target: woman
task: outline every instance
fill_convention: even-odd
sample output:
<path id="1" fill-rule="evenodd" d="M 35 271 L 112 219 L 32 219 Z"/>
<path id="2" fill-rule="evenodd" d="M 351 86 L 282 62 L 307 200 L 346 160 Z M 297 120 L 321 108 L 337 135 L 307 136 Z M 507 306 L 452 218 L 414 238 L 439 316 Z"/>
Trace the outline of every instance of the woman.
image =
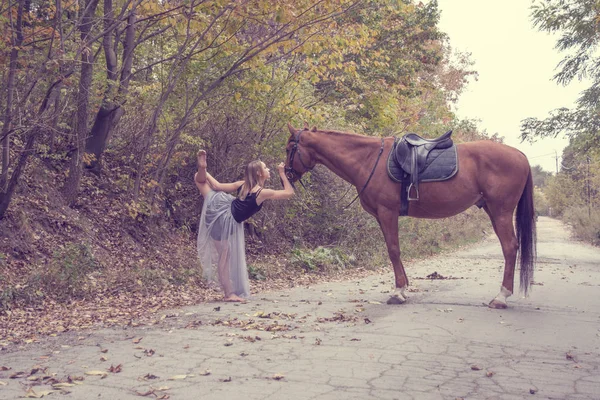
<path id="1" fill-rule="evenodd" d="M 249 283 L 245 257 L 245 248 L 243 222 L 261 209 L 265 200 L 287 200 L 293 196 L 294 190 L 284 172 L 284 163 L 279 164 L 278 171 L 284 186 L 283 190 L 264 189 L 265 182 L 270 178 L 270 171 L 262 161 L 253 161 L 246 166 L 244 180 L 231 183 L 220 183 L 207 172 L 206 153 L 203 149 L 197 153 L 198 163 L 198 171 L 195 175 L 195 182 L 204 200 L 198 232 L 198 251 L 205 279 L 211 283 L 219 283 L 224 293 L 224 302 L 244 302 L 249 296 Z M 226 193 L 238 190 L 238 198 Z"/>

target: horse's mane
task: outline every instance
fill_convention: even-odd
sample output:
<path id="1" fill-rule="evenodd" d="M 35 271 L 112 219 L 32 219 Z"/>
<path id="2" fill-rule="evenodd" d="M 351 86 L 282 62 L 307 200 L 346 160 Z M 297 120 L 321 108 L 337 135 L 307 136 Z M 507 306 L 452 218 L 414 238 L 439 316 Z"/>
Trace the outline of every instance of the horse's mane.
<path id="1" fill-rule="evenodd" d="M 348 135 L 353 136 L 363 136 L 365 135 L 360 135 L 353 132 L 340 131 L 334 130 L 325 130 L 315 129 L 314 131 L 318 133 L 321 133 L 329 135 L 338 136 L 344 136 Z"/>

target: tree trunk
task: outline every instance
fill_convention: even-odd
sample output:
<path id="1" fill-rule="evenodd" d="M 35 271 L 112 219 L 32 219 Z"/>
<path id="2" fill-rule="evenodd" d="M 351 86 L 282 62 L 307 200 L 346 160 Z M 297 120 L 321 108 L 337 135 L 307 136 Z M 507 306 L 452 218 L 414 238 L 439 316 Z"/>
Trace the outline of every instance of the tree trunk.
<path id="1" fill-rule="evenodd" d="M 17 68 L 18 48 L 22 44 L 23 38 L 22 26 L 24 6 L 25 0 L 19 0 L 17 12 L 17 18 L 12 37 L 12 48 L 10 54 L 9 69 L 6 86 L 6 105 L 3 128 L 0 134 L 2 151 L 2 166 L 0 174 L 0 191 L 5 191 L 7 183 L 10 152 L 10 131 L 12 123 L 12 112 L 16 72 Z M 10 13 L 12 21 L 12 14 Z"/>
<path id="2" fill-rule="evenodd" d="M 76 118 L 74 126 L 74 151 L 71 157 L 68 176 L 63 189 L 63 194 L 68 204 L 71 205 L 75 202 L 79 189 L 83 169 L 83 158 L 85 150 L 85 141 L 87 133 L 88 116 L 89 96 L 93 75 L 93 56 L 91 48 L 87 48 L 82 51 L 81 58 L 81 72 L 76 102 L 77 106 Z M 81 41 L 83 46 L 92 46 L 88 43 L 94 15 L 99 0 L 81 0 L 80 9 L 84 11 L 79 28 L 81 35 Z"/>
<path id="3" fill-rule="evenodd" d="M 8 183 L 6 191 L 0 193 L 0 221 L 4 217 L 16 188 L 20 177 L 26 165 L 28 159 L 32 151 L 37 133 L 33 132 L 30 133 L 25 146 L 21 154 L 18 162 L 13 172 L 10 180 Z"/>
<path id="4" fill-rule="evenodd" d="M 97 114 L 86 144 L 86 153 L 94 154 L 94 158 L 86 167 L 98 173 L 101 169 L 101 157 L 110 138 L 110 134 L 125 112 L 122 106 L 128 91 L 133 61 L 133 52 L 134 48 L 136 15 L 132 13 L 128 19 L 123 50 L 123 64 L 121 72 L 121 78 L 117 89 L 117 59 L 113 44 L 113 31 L 108 32 L 103 38 L 103 44 L 107 66 L 107 76 L 109 84 L 101 106 Z M 114 23 L 113 19 L 112 0 L 104 0 L 105 18 L 105 29 L 108 31 L 107 27 Z"/>

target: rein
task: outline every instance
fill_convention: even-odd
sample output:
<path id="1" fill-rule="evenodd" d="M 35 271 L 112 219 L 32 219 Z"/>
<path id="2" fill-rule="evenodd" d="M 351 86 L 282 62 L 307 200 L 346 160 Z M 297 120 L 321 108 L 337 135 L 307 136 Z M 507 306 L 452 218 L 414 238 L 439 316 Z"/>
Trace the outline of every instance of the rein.
<path id="1" fill-rule="evenodd" d="M 364 191 L 369 183 L 374 174 L 375 171 L 382 154 L 384 149 L 384 140 L 382 137 L 381 142 L 381 146 L 374 166 L 367 180 L 364 185 L 360 191 L 352 201 L 347 205 L 343 208 L 345 209 L 351 206 L 359 197 Z M 345 197 L 345 193 L 344 195 L 340 200 L 344 197 Z"/>
<path id="2" fill-rule="evenodd" d="M 308 128 L 303 128 L 294 139 L 294 143 L 292 149 L 290 150 L 289 163 L 290 167 L 285 167 L 286 175 L 290 181 L 297 176 L 300 183 L 305 190 L 307 189 L 300 178 L 301 174 L 293 168 L 294 157 L 297 155 L 300 162 L 307 172 L 311 169 L 303 161 L 298 147 L 301 135 L 304 131 L 308 131 Z M 382 137 L 381 142 L 381 146 L 373 168 L 367 180 L 355 198 L 347 205 L 342 209 L 346 209 L 352 205 L 360 196 L 365 190 L 373 176 L 382 154 L 384 149 L 384 140 Z M 338 202 L 344 198 L 350 189 L 342 196 Z"/>

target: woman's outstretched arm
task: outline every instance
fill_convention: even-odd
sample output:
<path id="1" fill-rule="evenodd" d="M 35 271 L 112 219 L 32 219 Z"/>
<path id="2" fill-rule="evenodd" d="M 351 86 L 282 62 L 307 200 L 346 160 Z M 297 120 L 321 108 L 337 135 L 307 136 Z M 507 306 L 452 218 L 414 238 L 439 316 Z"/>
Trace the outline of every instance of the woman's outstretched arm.
<path id="1" fill-rule="evenodd" d="M 262 190 L 257 199 L 257 203 L 261 203 L 266 200 L 287 200 L 294 196 L 295 191 L 293 187 L 289 181 L 285 173 L 284 167 L 284 163 L 280 163 L 278 167 L 278 171 L 283 184 L 284 188 L 283 190 L 279 190 L 267 189 Z"/>

